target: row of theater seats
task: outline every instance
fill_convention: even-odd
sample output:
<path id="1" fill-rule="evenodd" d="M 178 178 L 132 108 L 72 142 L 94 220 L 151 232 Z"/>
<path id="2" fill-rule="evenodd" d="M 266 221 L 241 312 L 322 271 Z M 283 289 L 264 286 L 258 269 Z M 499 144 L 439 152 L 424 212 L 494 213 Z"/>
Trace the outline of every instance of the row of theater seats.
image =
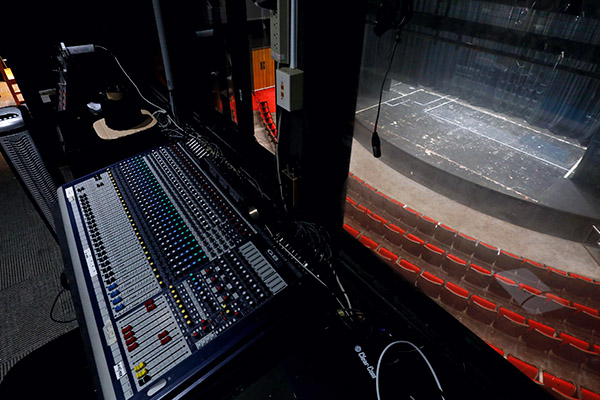
<path id="1" fill-rule="evenodd" d="M 261 101 L 259 104 L 259 108 L 261 117 L 271 136 L 276 140 L 277 138 L 277 129 L 276 125 L 273 120 L 272 115 L 269 109 L 268 101 Z"/>
<path id="2" fill-rule="evenodd" d="M 464 311 L 467 316 L 481 324 L 490 326 L 508 336 L 521 340 L 529 347 L 600 375 L 600 345 L 588 343 L 581 339 L 563 332 L 558 332 L 552 327 L 512 311 L 480 296 L 471 293 L 464 288 L 444 280 L 438 276 L 421 268 L 391 252 L 346 223 L 343 227 L 364 245 L 372 250 L 395 270 L 400 275 L 433 299 L 438 300 L 444 305 L 460 312 Z M 539 384 L 543 385 L 558 398 L 585 399 L 600 399 L 599 395 L 584 387 L 580 388 L 581 397 L 574 397 L 577 387 L 573 383 L 559 378 L 546 371 L 539 371 L 537 367 L 510 354 L 507 359 L 528 376 Z M 503 355 L 505 354 L 496 347 L 492 346 Z"/>
<path id="3" fill-rule="evenodd" d="M 492 332 L 496 332 L 518 344 L 523 343 L 534 353 L 533 360 L 549 357 L 563 364 L 545 363 L 545 367 L 564 364 L 569 370 L 578 365 L 594 376 L 600 375 L 600 349 L 597 338 L 600 331 L 598 301 L 600 287 L 597 281 L 575 274 L 570 274 L 518 256 L 472 238 L 416 211 L 376 190 L 356 177 L 352 177 L 348 186 L 347 213 L 355 227 L 346 224 L 345 228 L 363 244 L 374 251 L 398 273 L 455 314 L 459 314 Z M 510 343 L 502 339 L 500 343 Z M 580 395 L 582 399 L 586 389 Z"/>
<path id="4" fill-rule="evenodd" d="M 572 382 L 560 378 L 546 371 L 540 369 L 536 366 L 510 354 L 506 355 L 503 350 L 495 346 L 491 346 L 517 368 L 536 383 L 543 386 L 554 394 L 558 399 L 587 400 L 600 400 L 600 394 L 584 387 L 580 387 L 579 394 L 576 385 Z"/>
<path id="5" fill-rule="evenodd" d="M 600 310 L 557 295 L 555 290 L 546 286 L 527 268 L 522 267 L 509 270 L 494 270 L 464 259 L 429 242 L 416 235 L 407 232 L 367 209 L 363 210 L 352 199 L 347 198 L 350 210 L 349 215 L 368 231 L 373 232 L 397 248 L 403 250 L 414 258 L 422 260 L 434 268 L 440 268 L 447 276 L 464 285 L 484 292 L 492 297 L 502 298 L 521 310 L 549 321 L 562 323 L 572 328 L 592 335 L 600 333 Z M 369 248 L 379 248 L 378 253 L 389 262 L 394 263 L 399 255 L 380 245 L 364 234 L 359 240 Z M 356 236 L 358 231 L 350 232 Z"/>
<path id="6" fill-rule="evenodd" d="M 348 189 L 356 194 L 360 199 L 350 199 L 349 213 L 364 227 L 373 230 L 391 240 L 403 236 L 401 245 L 407 245 L 407 249 L 413 249 L 417 252 L 423 251 L 434 260 L 442 260 L 445 252 L 452 253 L 460 260 L 478 265 L 486 266 L 493 272 L 512 271 L 521 274 L 523 278 L 538 284 L 543 292 L 551 291 L 557 294 L 562 294 L 578 299 L 580 304 L 592 303 L 596 308 L 600 308 L 600 281 L 579 274 L 571 273 L 519 256 L 476 239 L 422 214 L 372 187 L 352 174 L 349 179 Z M 429 244 L 421 250 L 418 245 L 423 245 L 425 240 Z M 365 203 L 370 204 L 373 210 L 366 207 Z M 416 231 L 422 238 L 417 238 Z"/>
<path id="7" fill-rule="evenodd" d="M 600 345 L 592 343 L 565 332 L 561 332 L 549 325 L 511 310 L 479 295 L 474 294 L 464 287 L 451 282 L 400 257 L 384 247 L 378 244 L 366 235 L 360 235 L 357 229 L 345 223 L 344 228 L 355 237 L 364 245 L 372 250 L 387 263 L 401 276 L 430 297 L 459 312 L 464 312 L 470 318 L 478 323 L 491 326 L 498 331 L 517 340 L 521 340 L 531 348 L 559 358 L 572 364 L 589 370 L 600 375 Z"/>

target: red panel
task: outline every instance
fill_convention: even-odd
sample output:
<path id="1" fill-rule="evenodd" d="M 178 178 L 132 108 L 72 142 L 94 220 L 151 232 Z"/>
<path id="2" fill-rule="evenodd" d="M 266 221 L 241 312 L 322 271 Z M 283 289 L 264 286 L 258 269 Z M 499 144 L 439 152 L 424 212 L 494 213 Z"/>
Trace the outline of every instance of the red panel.
<path id="1" fill-rule="evenodd" d="M 432 282 L 439 284 L 443 284 L 444 282 L 444 280 L 438 277 L 437 276 L 426 271 L 424 271 L 422 275 L 424 278 Z"/>
<path id="2" fill-rule="evenodd" d="M 578 278 L 586 281 L 592 283 L 593 281 L 594 280 L 590 278 L 585 276 L 580 275 L 573 273 L 569 273 L 570 276 L 574 278 Z"/>
<path id="3" fill-rule="evenodd" d="M 531 286 L 520 283 L 519 284 L 519 288 L 533 294 L 540 295 L 542 295 L 542 291 L 539 289 L 531 287 Z"/>
<path id="4" fill-rule="evenodd" d="M 373 250 L 375 250 L 379 245 L 375 242 L 369 238 L 365 236 L 361 236 L 359 239 L 360 242 L 367 247 Z"/>
<path id="5" fill-rule="evenodd" d="M 554 336 L 555 330 L 554 328 L 531 319 L 529 319 L 528 324 L 529 322 L 530 329 L 537 329 L 542 332 L 550 336 Z"/>
<path id="6" fill-rule="evenodd" d="M 430 222 L 432 222 L 436 224 L 437 224 L 437 221 L 431 218 L 424 215 L 421 216 L 421 217 L 426 220 Z"/>
<path id="7" fill-rule="evenodd" d="M 349 174 L 351 178 L 355 179 L 357 181 L 362 184 L 364 184 L 364 181 L 356 176 L 357 175 L 351 174 Z"/>
<path id="8" fill-rule="evenodd" d="M 490 249 L 497 250 L 497 248 L 493 246 L 487 244 L 483 242 L 479 242 L 478 246 L 479 245 L 482 245 Z"/>
<path id="9" fill-rule="evenodd" d="M 411 208 L 407 207 L 405 207 L 405 211 L 406 209 L 407 211 L 417 215 L 420 215 L 417 211 Z"/>
<path id="10" fill-rule="evenodd" d="M 526 362 L 515 357 L 511 355 L 508 355 L 507 360 L 515 366 L 522 372 L 531 379 L 535 379 L 538 374 L 538 368 L 533 365 Z"/>
<path id="11" fill-rule="evenodd" d="M 569 306 L 570 306 L 570 301 L 566 299 L 560 297 L 549 293 L 544 294 L 546 295 L 547 300 L 553 300 L 564 305 Z"/>
<path id="12" fill-rule="evenodd" d="M 600 394 L 593 392 L 592 391 L 582 387 L 581 390 L 581 399 L 584 400 L 600 400 Z"/>
<path id="13" fill-rule="evenodd" d="M 400 234 L 401 235 L 403 235 L 406 231 L 399 227 L 395 225 L 390 223 L 388 226 L 389 229 L 394 231 Z"/>
<path id="14" fill-rule="evenodd" d="M 399 257 L 398 256 L 387 249 L 382 247 L 378 251 L 378 253 L 384 257 L 393 261 L 394 262 L 396 262 Z"/>
<path id="15" fill-rule="evenodd" d="M 399 265 L 408 270 L 410 270 L 416 272 L 420 272 L 420 268 L 411 263 L 404 259 L 402 259 L 399 263 Z"/>
<path id="16" fill-rule="evenodd" d="M 357 237 L 359 235 L 359 231 L 347 224 L 344 224 L 343 226 L 346 231 L 350 233 L 353 237 Z"/>
<path id="17" fill-rule="evenodd" d="M 421 245 L 425 243 L 426 242 L 422 239 L 412 234 L 407 234 L 406 237 L 411 240 L 417 242 Z"/>
<path id="18" fill-rule="evenodd" d="M 365 187 L 366 187 L 371 190 L 376 192 L 376 189 L 370 185 L 366 183 L 363 183 Z"/>
<path id="19" fill-rule="evenodd" d="M 473 301 L 481 306 L 490 310 L 496 310 L 496 304 L 481 297 L 476 295 L 473 295 L 471 299 Z"/>
<path id="20" fill-rule="evenodd" d="M 460 264 L 466 265 L 467 263 L 466 261 L 458 257 L 451 254 L 448 254 L 447 257 L 452 260 Z"/>
<path id="21" fill-rule="evenodd" d="M 429 243 L 424 246 L 431 250 L 439 254 L 443 254 L 444 252 L 445 251 Z"/>
<path id="22" fill-rule="evenodd" d="M 549 271 L 557 273 L 561 275 L 568 276 L 567 272 L 551 267 L 547 267 L 547 268 Z"/>
<path id="23" fill-rule="evenodd" d="M 510 279 L 498 274 L 494 274 L 494 277 L 508 284 L 515 285 L 516 285 L 516 282 L 514 280 Z"/>
<path id="24" fill-rule="evenodd" d="M 563 341 L 563 343 L 570 343 L 575 346 L 581 349 L 585 350 L 589 350 L 589 343 L 583 340 L 567 334 L 560 332 L 560 337 Z"/>
<path id="25" fill-rule="evenodd" d="M 577 303 L 573 303 L 573 305 L 577 310 L 581 311 L 585 311 L 589 313 L 590 314 L 597 316 L 599 315 L 599 311 L 597 309 L 593 308 Z"/>
<path id="26" fill-rule="evenodd" d="M 405 207 L 404 206 L 404 204 L 400 202 L 399 202 L 396 200 L 390 198 L 390 201 L 396 204 L 401 208 Z"/>
<path id="27" fill-rule="evenodd" d="M 507 252 L 503 250 L 500 250 L 500 254 L 501 253 L 508 256 L 516 259 L 520 259 L 520 257 L 511 253 Z M 482 244 L 484 244 L 483 242 Z"/>
<path id="28" fill-rule="evenodd" d="M 438 225 L 446 230 L 456 233 L 456 230 L 444 224 L 442 224 Z"/>
<path id="29" fill-rule="evenodd" d="M 472 241 L 476 241 L 476 239 L 472 237 L 466 235 L 462 233 L 458 233 L 458 235 L 462 237 Z"/>
<path id="30" fill-rule="evenodd" d="M 499 348 L 488 343 L 489 346 L 491 347 L 501 355 L 504 356 L 504 351 Z"/>
<path id="31" fill-rule="evenodd" d="M 475 264 L 471 264 L 470 267 L 483 274 L 490 275 L 491 275 L 491 271 L 487 269 L 482 267 Z"/>
<path id="32" fill-rule="evenodd" d="M 449 290 L 462 297 L 468 298 L 469 294 L 471 293 L 467 290 L 461 287 L 450 282 L 446 282 L 446 286 Z"/>
<path id="33" fill-rule="evenodd" d="M 544 269 L 545 267 L 542 263 L 536 262 L 528 259 L 524 259 L 524 262 L 533 266 Z"/>
<path id="34" fill-rule="evenodd" d="M 504 315 L 510 319 L 519 323 L 523 324 L 526 322 L 526 318 L 523 316 L 519 314 L 509 310 L 503 307 L 500 307 L 499 312 L 500 316 Z"/>
<path id="35" fill-rule="evenodd" d="M 370 217 L 374 219 L 383 224 L 387 224 L 388 222 L 387 220 L 380 216 L 374 213 L 370 214 Z"/>
<path id="36" fill-rule="evenodd" d="M 543 382 L 545 386 L 555 389 L 559 392 L 567 395 L 568 396 L 572 396 L 575 394 L 576 388 L 572 383 L 554 376 L 546 372 L 543 372 Z"/>

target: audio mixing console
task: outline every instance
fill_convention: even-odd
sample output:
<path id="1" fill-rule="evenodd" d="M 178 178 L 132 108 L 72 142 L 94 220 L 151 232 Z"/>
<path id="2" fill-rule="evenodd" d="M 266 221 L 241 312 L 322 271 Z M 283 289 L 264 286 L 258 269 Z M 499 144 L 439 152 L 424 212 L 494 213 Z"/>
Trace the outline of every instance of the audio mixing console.
<path id="1" fill-rule="evenodd" d="M 187 143 L 170 144 L 130 158 L 63 186 L 57 191 L 67 245 L 100 386 L 105 399 L 142 399 L 172 397 L 182 393 L 221 357 L 247 341 L 261 319 L 256 316 L 268 308 L 275 296 L 282 296 L 294 286 L 301 274 L 283 250 L 254 223 L 249 222 L 239 210 L 240 195 L 224 179 L 210 159 L 201 156 L 200 143 L 191 138 Z"/>

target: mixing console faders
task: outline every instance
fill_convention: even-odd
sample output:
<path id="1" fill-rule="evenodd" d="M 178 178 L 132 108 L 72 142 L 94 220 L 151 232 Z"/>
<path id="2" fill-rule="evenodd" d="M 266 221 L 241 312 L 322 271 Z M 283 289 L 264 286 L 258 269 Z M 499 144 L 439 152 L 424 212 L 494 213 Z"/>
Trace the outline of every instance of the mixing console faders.
<path id="1" fill-rule="evenodd" d="M 245 324 L 260 312 L 264 306 L 296 283 L 300 275 L 292 262 L 279 252 L 273 241 L 239 212 L 236 202 L 241 197 L 228 185 L 223 189 L 223 178 L 210 160 L 194 156 L 193 143 L 164 146 L 128 159 L 59 188 L 59 202 L 66 241 L 100 384 L 105 398 L 126 399 L 161 398 L 187 384 L 222 353 L 244 341 Z"/>

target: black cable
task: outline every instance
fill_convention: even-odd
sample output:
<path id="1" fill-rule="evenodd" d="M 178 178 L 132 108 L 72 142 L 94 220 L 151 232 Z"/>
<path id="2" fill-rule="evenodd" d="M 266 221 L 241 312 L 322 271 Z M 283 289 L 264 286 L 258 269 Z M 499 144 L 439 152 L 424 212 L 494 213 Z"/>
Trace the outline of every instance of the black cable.
<path id="1" fill-rule="evenodd" d="M 67 290 L 63 289 L 57 294 L 57 295 L 55 299 L 51 308 L 50 315 L 50 317 L 53 322 L 60 323 L 68 323 L 72 322 L 76 320 L 76 318 L 74 318 L 70 320 L 58 320 L 53 317 L 54 310 L 59 298 L 60 298 L 61 294 L 65 292 Z"/>
<path id="2" fill-rule="evenodd" d="M 374 125 L 374 129 L 372 135 L 372 139 L 371 141 L 373 154 L 375 158 L 380 158 L 381 154 L 380 140 L 377 131 L 377 127 L 380 114 L 382 99 L 386 80 L 392 66 L 394 57 L 399 41 L 399 35 L 397 35 L 395 41 L 390 58 L 389 62 L 388 67 L 384 76 L 380 91 L 376 117 Z"/>

